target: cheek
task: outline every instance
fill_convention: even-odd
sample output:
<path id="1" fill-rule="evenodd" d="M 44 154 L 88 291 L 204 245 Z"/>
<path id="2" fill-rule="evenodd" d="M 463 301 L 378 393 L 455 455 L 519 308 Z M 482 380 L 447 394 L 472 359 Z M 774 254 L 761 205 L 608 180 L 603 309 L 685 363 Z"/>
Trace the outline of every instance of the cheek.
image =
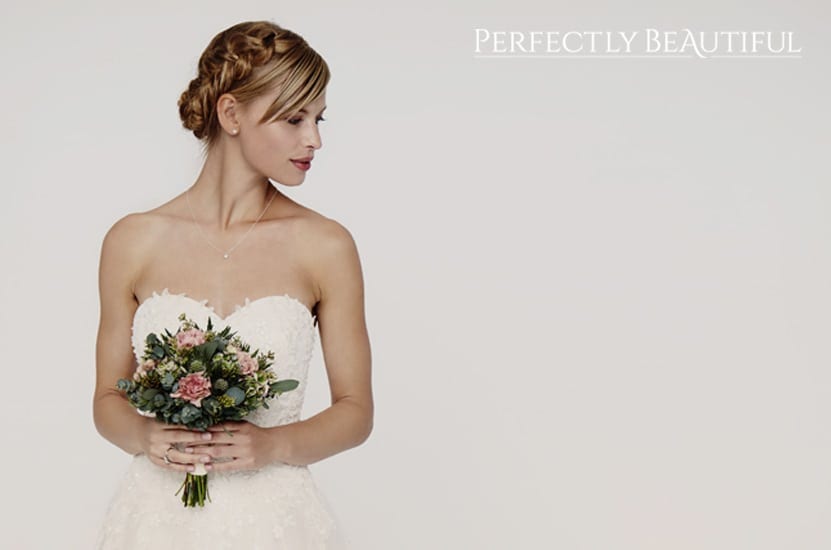
<path id="1" fill-rule="evenodd" d="M 293 174 L 290 158 L 297 153 L 298 148 L 294 144 L 292 133 L 284 128 L 279 128 L 275 126 L 267 125 L 247 133 L 243 145 L 243 155 L 247 163 L 259 171 L 272 177 L 283 177 L 287 174 Z"/>
<path id="2" fill-rule="evenodd" d="M 255 165 L 260 165 L 264 163 L 272 163 L 281 160 L 286 154 L 285 145 L 284 141 L 277 138 L 272 133 L 264 132 L 259 133 L 247 136 L 248 138 L 245 143 L 246 155 L 248 161 Z"/>
<path id="3" fill-rule="evenodd" d="M 275 129 L 269 129 L 269 131 L 261 133 L 260 140 L 261 149 L 265 149 L 270 155 L 288 155 L 292 147 L 292 136 L 286 132 Z"/>

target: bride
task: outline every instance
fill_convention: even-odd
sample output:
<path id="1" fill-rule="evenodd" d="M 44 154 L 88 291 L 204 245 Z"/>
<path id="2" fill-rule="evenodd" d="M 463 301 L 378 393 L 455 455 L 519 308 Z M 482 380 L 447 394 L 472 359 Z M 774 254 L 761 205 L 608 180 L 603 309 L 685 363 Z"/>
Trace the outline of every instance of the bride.
<path id="1" fill-rule="evenodd" d="M 134 457 L 110 503 L 99 532 L 97 548 L 265 548 L 289 550 L 342 548 L 345 538 L 334 513 L 309 474 L 308 465 L 365 442 L 373 427 L 370 348 L 365 320 L 362 270 L 355 242 L 346 227 L 288 198 L 268 180 L 291 186 L 301 185 L 321 144 L 319 128 L 330 74 L 326 63 L 300 36 L 267 20 L 239 23 L 215 35 L 199 59 L 198 73 L 178 100 L 182 123 L 203 143 L 204 166 L 191 188 L 149 211 L 129 214 L 115 222 L 103 239 L 99 270 L 100 320 L 97 338 L 94 419 L 99 434 Z M 283 376 L 300 380 L 299 388 L 278 397 L 270 408 L 241 422 L 226 422 L 204 433 L 162 423 L 137 413 L 115 386 L 119 379 L 133 377 L 147 332 L 176 331 L 179 312 L 232 327 L 246 341 L 276 349 Z M 319 335 L 331 393 L 332 405 L 308 419 L 299 420 L 312 344 Z M 211 500 L 202 508 L 186 508 L 174 494 L 186 474 L 201 464 L 208 472 Z"/>

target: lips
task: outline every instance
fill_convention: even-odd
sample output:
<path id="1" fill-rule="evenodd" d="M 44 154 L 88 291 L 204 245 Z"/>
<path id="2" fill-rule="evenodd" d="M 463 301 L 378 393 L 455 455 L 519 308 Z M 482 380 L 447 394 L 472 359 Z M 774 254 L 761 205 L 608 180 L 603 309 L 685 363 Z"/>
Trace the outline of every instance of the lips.
<path id="1" fill-rule="evenodd" d="M 299 159 L 292 159 L 292 163 L 299 169 L 304 171 L 308 171 L 311 166 L 311 157 L 305 157 L 309 160 Z"/>

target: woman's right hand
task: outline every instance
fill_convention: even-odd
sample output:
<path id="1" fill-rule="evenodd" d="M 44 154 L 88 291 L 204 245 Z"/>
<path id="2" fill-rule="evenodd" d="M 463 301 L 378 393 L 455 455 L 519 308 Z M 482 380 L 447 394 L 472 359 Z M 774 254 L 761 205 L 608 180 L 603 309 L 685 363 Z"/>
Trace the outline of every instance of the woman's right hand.
<path id="1" fill-rule="evenodd" d="M 154 464 L 168 470 L 192 472 L 196 463 L 206 464 L 211 460 L 210 454 L 194 453 L 190 444 L 204 444 L 210 441 L 212 436 L 211 432 L 202 432 L 165 424 L 146 416 L 140 436 L 140 445 L 143 452 Z M 165 463 L 164 456 L 166 452 L 170 463 Z"/>

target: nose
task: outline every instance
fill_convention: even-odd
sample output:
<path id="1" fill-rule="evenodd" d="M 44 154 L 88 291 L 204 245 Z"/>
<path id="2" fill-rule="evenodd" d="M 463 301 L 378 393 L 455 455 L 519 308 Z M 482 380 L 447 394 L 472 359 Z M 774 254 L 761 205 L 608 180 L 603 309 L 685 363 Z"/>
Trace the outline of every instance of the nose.
<path id="1" fill-rule="evenodd" d="M 320 135 L 319 127 L 316 123 L 312 123 L 311 128 L 308 132 L 306 137 L 307 145 L 314 150 L 322 147 L 322 143 Z"/>

